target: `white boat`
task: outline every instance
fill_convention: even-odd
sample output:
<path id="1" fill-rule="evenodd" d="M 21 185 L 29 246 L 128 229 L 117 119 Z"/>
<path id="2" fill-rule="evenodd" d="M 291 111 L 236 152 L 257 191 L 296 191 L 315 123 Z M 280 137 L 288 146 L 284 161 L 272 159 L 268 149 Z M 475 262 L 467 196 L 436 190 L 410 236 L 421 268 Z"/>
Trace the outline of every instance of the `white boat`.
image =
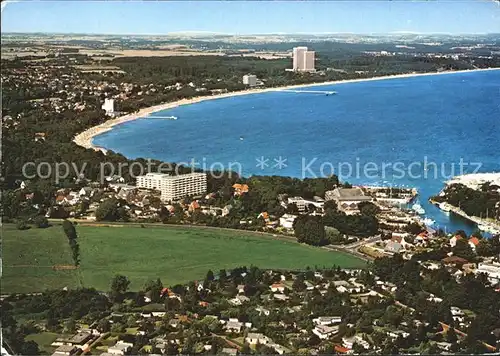
<path id="1" fill-rule="evenodd" d="M 493 234 L 498 234 L 500 231 L 488 225 L 482 224 L 478 224 L 478 229 L 484 232 L 487 232 Z"/>
<path id="2" fill-rule="evenodd" d="M 446 203 L 439 203 L 439 209 L 446 213 L 449 213 L 450 211 L 450 209 Z"/>
<path id="3" fill-rule="evenodd" d="M 414 211 L 418 214 L 421 215 L 425 214 L 425 211 L 420 204 L 416 203 L 417 204 L 413 204 L 411 208 Z"/>
<path id="4" fill-rule="evenodd" d="M 427 226 L 432 226 L 435 222 L 436 221 L 429 218 L 426 218 L 422 220 L 422 223 L 426 225 Z"/>

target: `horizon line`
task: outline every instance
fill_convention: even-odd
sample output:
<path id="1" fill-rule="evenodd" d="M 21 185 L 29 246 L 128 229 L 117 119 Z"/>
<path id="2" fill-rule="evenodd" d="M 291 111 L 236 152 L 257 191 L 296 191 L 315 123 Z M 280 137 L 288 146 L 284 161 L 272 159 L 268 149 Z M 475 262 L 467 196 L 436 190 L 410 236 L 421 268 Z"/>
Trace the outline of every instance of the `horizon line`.
<path id="1" fill-rule="evenodd" d="M 296 35 L 307 36 L 345 35 L 366 36 L 385 36 L 420 35 L 433 36 L 431 35 L 457 37 L 474 35 L 475 36 L 500 35 L 500 32 L 488 32 L 466 33 L 432 32 L 398 31 L 384 32 L 361 33 L 351 32 L 292 32 L 246 33 L 215 32 L 209 31 L 187 31 L 175 31 L 164 33 L 123 33 L 71 32 L 56 32 L 34 31 L 27 32 L 7 31 L 3 31 L 1 36 L 15 34 L 21 34 L 32 35 L 36 34 L 47 35 L 76 35 L 111 36 L 135 36 L 139 37 L 148 36 L 176 36 L 180 35 L 203 36 L 211 35 L 212 36 L 230 36 L 235 37 L 258 36 L 292 36 Z"/>

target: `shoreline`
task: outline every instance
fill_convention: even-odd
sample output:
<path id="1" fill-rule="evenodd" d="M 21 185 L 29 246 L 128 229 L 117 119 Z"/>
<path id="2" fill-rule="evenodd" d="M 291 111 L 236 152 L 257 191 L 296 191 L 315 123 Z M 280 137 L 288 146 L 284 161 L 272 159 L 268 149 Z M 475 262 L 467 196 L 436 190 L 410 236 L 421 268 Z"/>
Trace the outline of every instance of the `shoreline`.
<path id="1" fill-rule="evenodd" d="M 180 106 L 193 104 L 209 100 L 220 99 L 244 95 L 259 94 L 263 93 L 325 85 L 343 84 L 370 81 L 417 77 L 424 76 L 440 75 L 484 71 L 500 70 L 500 68 L 482 68 L 480 69 L 419 73 L 411 73 L 365 78 L 332 81 L 292 85 L 282 87 L 278 87 L 257 89 L 251 89 L 208 96 L 202 96 L 189 99 L 182 99 L 177 101 L 165 103 L 146 108 L 140 109 L 139 111 L 116 118 L 111 119 L 101 124 L 92 127 L 76 135 L 72 141 L 76 144 L 87 149 L 92 149 L 106 153 L 106 149 L 93 144 L 93 139 L 97 136 L 109 131 L 115 126 L 124 123 L 138 119 L 156 112 L 174 108 Z"/>
<path id="2" fill-rule="evenodd" d="M 459 208 L 448 203 L 444 203 L 447 208 L 452 212 L 471 222 L 478 226 L 483 225 L 487 226 L 493 229 L 500 230 L 500 226 L 498 222 L 490 219 L 488 220 L 480 217 L 474 216 L 469 215 Z M 437 207 L 442 211 L 445 211 L 440 207 L 438 202 L 432 199 L 429 199 L 429 202 Z M 483 233 L 485 231 L 480 231 Z"/>

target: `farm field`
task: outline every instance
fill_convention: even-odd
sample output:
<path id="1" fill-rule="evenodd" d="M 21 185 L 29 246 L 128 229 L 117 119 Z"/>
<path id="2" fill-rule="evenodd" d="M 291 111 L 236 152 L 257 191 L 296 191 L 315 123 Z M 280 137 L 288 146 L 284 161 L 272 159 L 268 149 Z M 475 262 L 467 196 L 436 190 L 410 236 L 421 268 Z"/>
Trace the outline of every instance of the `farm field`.
<path id="1" fill-rule="evenodd" d="M 115 274 L 123 274 L 131 280 L 130 289 L 139 290 L 147 280 L 160 278 L 165 286 L 203 278 L 209 269 L 218 272 L 221 268 L 229 269 L 240 266 L 255 265 L 262 268 L 302 269 L 308 266 L 329 267 L 335 264 L 347 268 L 356 268 L 365 266 L 365 262 L 351 255 L 328 251 L 265 235 L 259 235 L 248 232 L 219 229 L 193 228 L 164 226 L 143 228 L 123 225 L 115 226 L 92 226 L 76 225 L 81 255 L 81 264 L 78 270 L 54 270 L 48 266 L 59 264 L 71 264 L 71 255 L 67 241 L 60 226 L 54 226 L 47 229 L 33 229 L 21 231 L 11 227 L 4 230 L 4 277 L 2 293 L 19 292 L 35 292 L 50 288 L 76 287 L 81 285 L 107 291 L 111 280 Z M 21 267 L 32 264 L 35 259 L 38 267 Z"/>
<path id="2" fill-rule="evenodd" d="M 46 289 L 75 288 L 79 286 L 79 271 L 75 269 L 60 269 L 64 268 L 74 268 L 69 245 L 61 226 L 56 226 L 44 229 L 33 228 L 26 230 L 18 230 L 13 224 L 3 224 L 2 229 L 2 265 L 1 294 L 16 292 L 25 293 L 42 291 Z"/>

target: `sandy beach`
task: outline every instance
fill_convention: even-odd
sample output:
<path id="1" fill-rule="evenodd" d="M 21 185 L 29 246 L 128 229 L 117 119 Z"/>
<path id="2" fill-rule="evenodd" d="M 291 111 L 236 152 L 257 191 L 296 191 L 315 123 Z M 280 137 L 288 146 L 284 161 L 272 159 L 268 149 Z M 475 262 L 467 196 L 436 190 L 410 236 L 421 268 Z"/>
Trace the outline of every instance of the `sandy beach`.
<path id="1" fill-rule="evenodd" d="M 208 100 L 226 98 L 235 96 L 264 93 L 269 92 L 303 88 L 314 86 L 348 83 L 382 80 L 401 78 L 407 78 L 421 76 L 442 75 L 477 71 L 498 70 L 499 68 L 486 68 L 484 69 L 454 71 L 447 71 L 432 73 L 415 73 L 376 77 L 358 79 L 344 80 L 315 83 L 304 84 L 281 87 L 270 88 L 252 89 L 241 91 L 224 93 L 224 94 L 200 97 L 189 99 L 183 99 L 178 101 L 165 103 L 158 105 L 142 109 L 136 112 L 125 115 L 117 118 L 111 119 L 102 124 L 93 127 L 86 130 L 75 136 L 73 142 L 82 147 L 101 151 L 105 153 L 106 149 L 93 145 L 93 138 L 110 130 L 117 125 L 134 120 L 145 117 L 155 112 L 171 109 L 183 105 L 188 105 L 197 103 Z"/>

